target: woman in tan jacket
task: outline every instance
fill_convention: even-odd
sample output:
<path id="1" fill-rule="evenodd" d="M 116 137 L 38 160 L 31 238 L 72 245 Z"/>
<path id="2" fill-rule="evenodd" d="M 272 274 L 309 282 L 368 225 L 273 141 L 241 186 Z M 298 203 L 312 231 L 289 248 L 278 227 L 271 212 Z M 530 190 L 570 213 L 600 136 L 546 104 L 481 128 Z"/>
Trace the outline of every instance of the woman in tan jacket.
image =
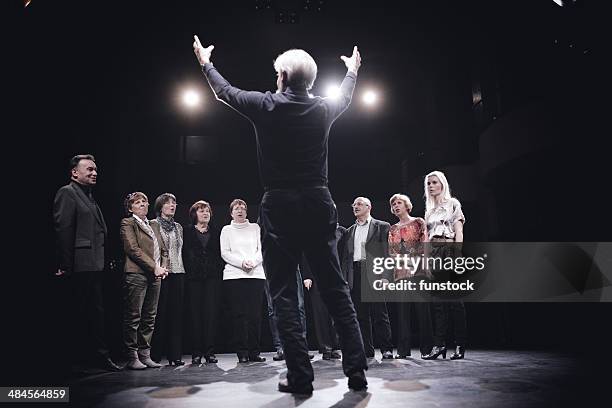
<path id="1" fill-rule="evenodd" d="M 137 370 L 144 369 L 148 367 L 161 367 L 161 365 L 153 361 L 150 356 L 151 340 L 154 328 L 156 313 L 160 290 L 160 282 L 167 274 L 167 270 L 161 266 L 163 256 L 160 245 L 161 237 L 151 227 L 147 218 L 149 204 L 147 196 L 140 192 L 135 192 L 128 195 L 124 202 L 127 217 L 121 221 L 120 234 L 126 256 L 125 262 L 124 297 L 125 303 L 123 333 L 125 345 L 128 352 L 128 359 L 127 368 Z"/>

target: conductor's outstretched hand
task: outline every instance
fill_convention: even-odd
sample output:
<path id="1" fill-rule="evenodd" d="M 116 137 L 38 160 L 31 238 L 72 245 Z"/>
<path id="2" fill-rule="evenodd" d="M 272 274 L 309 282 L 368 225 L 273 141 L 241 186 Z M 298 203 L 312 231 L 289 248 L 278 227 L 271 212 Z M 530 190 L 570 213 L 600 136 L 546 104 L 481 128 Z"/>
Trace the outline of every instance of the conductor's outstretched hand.
<path id="1" fill-rule="evenodd" d="M 352 72 L 356 75 L 358 71 L 361 64 L 361 57 L 359 52 L 357 46 L 354 46 L 353 51 L 351 57 L 342 56 L 340 57 L 343 61 L 347 67 L 348 71 Z"/>
<path id="2" fill-rule="evenodd" d="M 194 41 L 193 46 L 194 52 L 201 66 L 207 63 L 210 63 L 210 59 L 212 51 L 214 48 L 214 44 L 204 48 L 201 44 L 199 39 L 197 35 L 194 35 Z"/>

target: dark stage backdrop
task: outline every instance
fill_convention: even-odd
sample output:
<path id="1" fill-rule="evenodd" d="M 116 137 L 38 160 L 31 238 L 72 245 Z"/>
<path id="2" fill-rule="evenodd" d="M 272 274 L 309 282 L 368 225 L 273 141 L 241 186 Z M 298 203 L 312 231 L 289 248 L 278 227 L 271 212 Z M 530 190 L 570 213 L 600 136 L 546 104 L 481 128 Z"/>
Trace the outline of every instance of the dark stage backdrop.
<path id="1" fill-rule="evenodd" d="M 193 33 L 205 43 L 215 43 L 213 62 L 235 86 L 260 90 L 275 89 L 272 60 L 285 49 L 297 47 L 310 51 L 319 64 L 319 79 L 312 92 L 322 95 L 329 80 L 341 80 L 345 70 L 339 58 L 357 44 L 364 58 L 354 102 L 332 129 L 329 160 L 330 189 L 337 203 L 342 225 L 353 223 L 349 203 L 360 194 L 372 198 L 374 217 L 394 222 L 386 201 L 395 191 L 410 194 L 416 215 L 423 215 L 423 175 L 434 169 L 444 170 L 467 215 L 466 240 L 525 241 L 607 241 L 612 225 L 607 208 L 609 167 L 603 69 L 595 60 L 602 52 L 603 14 L 594 1 L 578 1 L 574 7 L 560 8 L 551 1 L 393 2 L 326 1 L 322 11 L 302 11 L 297 23 L 276 23 L 275 9 L 255 11 L 254 2 L 221 3 L 192 1 L 153 5 L 136 2 L 33 1 L 28 8 L 16 7 L 9 23 L 9 74 L 4 76 L 9 89 L 3 122 L 5 197 L 5 294 L 2 298 L 4 352 L 28 381 L 55 378 L 55 366 L 63 361 L 65 297 L 60 283 L 52 275 L 56 267 L 51 211 L 55 191 L 68 180 L 67 160 L 76 153 L 94 153 L 101 169 L 96 194 L 110 229 L 108 245 L 109 260 L 122 260 L 117 236 L 123 196 L 132 191 L 145 191 L 151 200 L 164 191 L 176 193 L 179 203 L 177 220 L 185 223 L 189 205 L 199 198 L 212 202 L 217 226 L 229 223 L 228 203 L 238 196 L 248 201 L 253 222 L 261 195 L 252 125 L 215 99 L 200 74 L 191 46 Z M 610 343 L 611 304 L 497 304 L 467 304 L 470 347 L 559 349 L 579 353 Z M 109 271 L 106 291 L 109 338 L 117 353 L 120 345 L 120 269 Z M 193 85 L 203 94 L 203 109 L 198 112 L 186 113 L 177 101 L 180 90 Z M 369 111 L 360 103 L 360 90 L 377 88 L 382 103 Z M 218 351 L 228 351 L 228 326 L 222 326 L 217 339 Z M 264 320 L 263 345 L 270 349 L 269 334 Z M 185 333 L 185 353 L 190 351 L 190 332 Z M 308 341 L 316 347 L 312 329 Z"/>

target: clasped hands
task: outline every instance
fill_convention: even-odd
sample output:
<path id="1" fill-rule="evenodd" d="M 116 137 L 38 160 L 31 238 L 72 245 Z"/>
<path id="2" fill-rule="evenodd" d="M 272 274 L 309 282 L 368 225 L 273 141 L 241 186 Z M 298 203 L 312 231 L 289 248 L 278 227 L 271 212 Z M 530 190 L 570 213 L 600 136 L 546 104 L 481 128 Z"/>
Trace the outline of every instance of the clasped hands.
<path id="1" fill-rule="evenodd" d="M 242 263 L 242 269 L 246 271 L 246 272 L 250 272 L 256 265 L 254 261 L 248 260 L 244 260 Z"/>
<path id="2" fill-rule="evenodd" d="M 158 265 L 156 265 L 154 272 L 155 278 L 158 279 L 165 279 L 168 275 L 168 270 L 165 268 Z"/>

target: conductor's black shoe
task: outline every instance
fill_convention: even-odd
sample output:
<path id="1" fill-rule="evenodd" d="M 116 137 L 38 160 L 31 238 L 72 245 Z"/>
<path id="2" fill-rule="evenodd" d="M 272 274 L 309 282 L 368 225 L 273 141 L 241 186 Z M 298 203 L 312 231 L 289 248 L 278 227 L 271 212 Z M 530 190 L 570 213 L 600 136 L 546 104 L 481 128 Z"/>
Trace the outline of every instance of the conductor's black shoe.
<path id="1" fill-rule="evenodd" d="M 327 351 L 323 353 L 322 359 L 324 360 L 341 359 L 341 354 L 336 350 L 332 350 L 334 351 Z"/>
<path id="2" fill-rule="evenodd" d="M 217 363 L 218 361 L 218 360 L 214 354 L 212 354 L 208 356 L 205 356 L 205 359 L 206 363 Z"/>
<path id="3" fill-rule="evenodd" d="M 313 389 L 312 384 L 309 384 L 301 386 L 295 386 L 289 384 L 287 379 L 284 379 L 278 382 L 278 389 L 280 392 L 284 392 L 288 393 L 306 395 L 310 395 L 313 393 Z"/>
<path id="4" fill-rule="evenodd" d="M 201 356 L 197 356 L 192 358 L 192 363 L 190 364 L 195 365 L 200 365 L 201 363 L 202 358 Z"/>
<path id="5" fill-rule="evenodd" d="M 276 361 L 281 361 L 285 359 L 284 353 L 283 350 L 278 350 L 274 356 L 273 355 L 273 360 Z"/>
<path id="6" fill-rule="evenodd" d="M 350 375 L 348 379 L 348 387 L 355 391 L 359 391 L 367 389 L 368 384 L 363 369 Z"/>

